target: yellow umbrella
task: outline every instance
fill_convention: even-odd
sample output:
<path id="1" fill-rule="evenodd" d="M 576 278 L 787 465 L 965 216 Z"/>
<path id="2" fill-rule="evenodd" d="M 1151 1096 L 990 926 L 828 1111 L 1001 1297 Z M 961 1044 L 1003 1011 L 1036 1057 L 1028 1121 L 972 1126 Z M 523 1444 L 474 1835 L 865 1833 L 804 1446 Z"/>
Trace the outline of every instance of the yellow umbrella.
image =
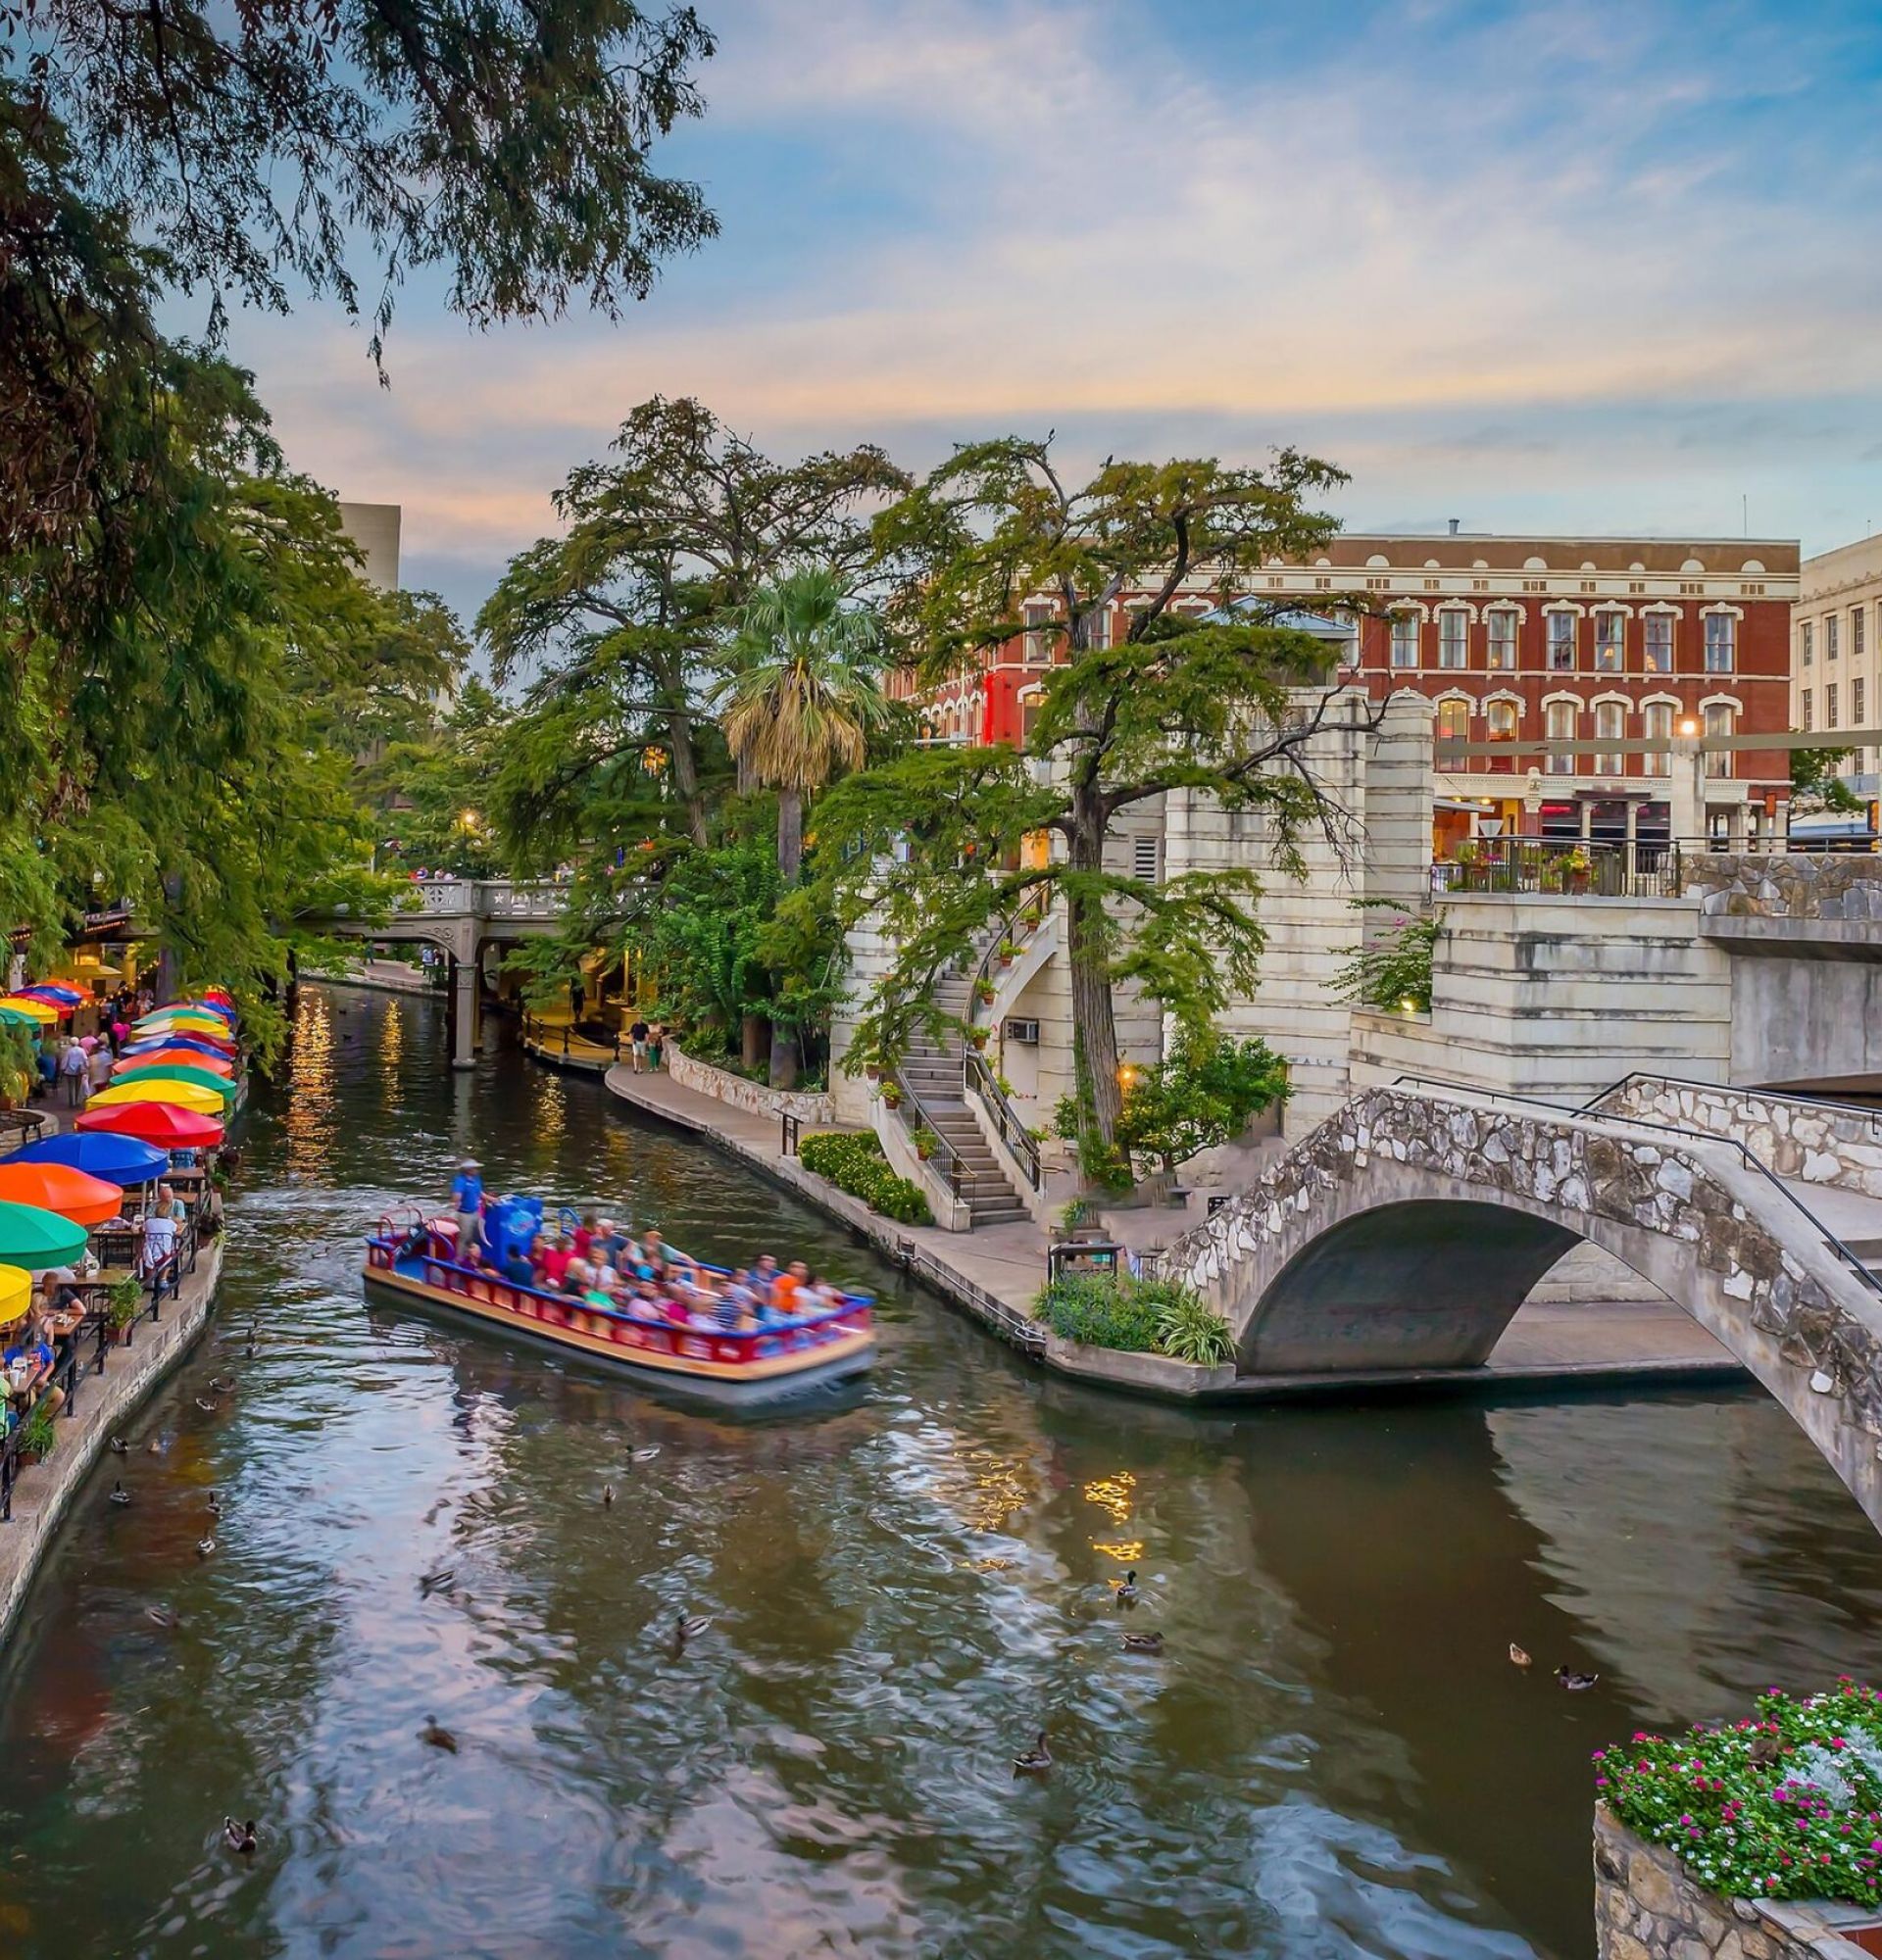
<path id="1" fill-rule="evenodd" d="M 45 1002 L 27 997 L 9 995 L 0 1000 L 0 1006 L 41 1022 L 53 1022 L 60 1018 L 58 1011 Z"/>
<path id="2" fill-rule="evenodd" d="M 30 1305 L 33 1288 L 33 1274 L 13 1265 L 0 1265 L 0 1327 L 10 1326 L 25 1316 Z"/>
<path id="3" fill-rule="evenodd" d="M 163 1102 L 201 1114 L 222 1116 L 227 1102 L 223 1095 L 191 1083 L 152 1074 L 141 1074 L 113 1084 L 91 1096 L 87 1107 L 98 1107 L 136 1102 Z"/>

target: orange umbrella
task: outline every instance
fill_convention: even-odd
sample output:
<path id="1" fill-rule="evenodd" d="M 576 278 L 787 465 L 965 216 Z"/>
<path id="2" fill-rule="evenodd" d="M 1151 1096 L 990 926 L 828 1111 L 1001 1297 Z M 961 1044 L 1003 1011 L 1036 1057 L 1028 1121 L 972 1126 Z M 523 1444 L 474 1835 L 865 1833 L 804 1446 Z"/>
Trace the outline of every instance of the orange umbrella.
<path id="1" fill-rule="evenodd" d="M 231 1079 L 234 1073 L 233 1064 L 222 1056 L 205 1054 L 198 1051 L 167 1048 L 161 1050 L 124 1057 L 114 1063 L 113 1077 L 127 1076 L 148 1068 L 186 1067 Z"/>
<path id="2" fill-rule="evenodd" d="M 124 1197 L 122 1189 L 67 1165 L 50 1162 L 0 1162 L 0 1200 L 54 1212 L 74 1224 L 90 1227 L 120 1216 Z"/>

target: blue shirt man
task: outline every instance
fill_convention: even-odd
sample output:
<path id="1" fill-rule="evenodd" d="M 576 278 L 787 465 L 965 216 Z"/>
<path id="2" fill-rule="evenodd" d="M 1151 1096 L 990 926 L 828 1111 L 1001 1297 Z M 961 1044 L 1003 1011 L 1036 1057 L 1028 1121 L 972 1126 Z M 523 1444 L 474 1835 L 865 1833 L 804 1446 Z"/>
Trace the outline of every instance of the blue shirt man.
<path id="1" fill-rule="evenodd" d="M 458 1227 L 457 1255 L 460 1261 L 470 1262 L 482 1239 L 481 1214 L 483 1192 L 477 1160 L 465 1159 L 452 1186 Z"/>

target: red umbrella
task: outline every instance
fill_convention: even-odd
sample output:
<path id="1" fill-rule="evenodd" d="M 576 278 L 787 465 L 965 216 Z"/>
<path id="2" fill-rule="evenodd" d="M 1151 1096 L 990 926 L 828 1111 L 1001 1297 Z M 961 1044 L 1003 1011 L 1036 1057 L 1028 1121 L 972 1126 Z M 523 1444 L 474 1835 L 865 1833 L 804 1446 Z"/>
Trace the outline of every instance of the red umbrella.
<path id="1" fill-rule="evenodd" d="M 108 1131 L 125 1135 L 168 1149 L 205 1148 L 221 1144 L 225 1130 L 223 1122 L 185 1109 L 176 1104 L 160 1102 L 136 1102 L 85 1110 L 76 1119 L 75 1128 L 91 1131 Z"/>

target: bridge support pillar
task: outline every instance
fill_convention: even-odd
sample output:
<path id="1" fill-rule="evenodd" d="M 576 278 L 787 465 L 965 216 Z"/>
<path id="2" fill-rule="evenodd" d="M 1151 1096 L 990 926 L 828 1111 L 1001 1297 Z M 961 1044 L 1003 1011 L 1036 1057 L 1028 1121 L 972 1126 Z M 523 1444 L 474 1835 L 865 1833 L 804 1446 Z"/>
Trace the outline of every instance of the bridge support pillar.
<path id="1" fill-rule="evenodd" d="M 453 958 L 449 1016 L 453 1068 L 466 1069 L 473 1066 L 478 1040 L 479 975 L 474 961 Z"/>

